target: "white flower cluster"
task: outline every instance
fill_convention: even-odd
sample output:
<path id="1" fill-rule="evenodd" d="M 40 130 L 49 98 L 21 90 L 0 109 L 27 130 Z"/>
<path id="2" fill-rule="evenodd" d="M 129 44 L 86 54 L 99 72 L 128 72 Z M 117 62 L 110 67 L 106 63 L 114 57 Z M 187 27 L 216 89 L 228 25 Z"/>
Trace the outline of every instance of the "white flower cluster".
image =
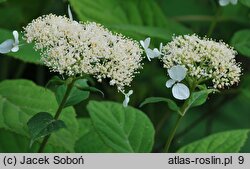
<path id="1" fill-rule="evenodd" d="M 236 84 L 240 81 L 241 69 L 239 63 L 236 63 L 235 56 L 238 53 L 226 44 L 222 42 L 217 42 L 210 39 L 205 38 L 201 38 L 196 35 L 185 35 L 181 36 L 174 37 L 173 41 L 172 41 L 162 48 L 162 52 L 164 55 L 162 59 L 165 68 L 169 69 L 176 65 L 183 65 L 187 70 L 187 76 L 193 80 L 200 82 L 211 80 L 214 88 L 221 88 L 228 87 L 232 85 Z"/>
<path id="2" fill-rule="evenodd" d="M 93 22 L 83 23 L 79 23 L 63 16 L 58 16 L 50 14 L 38 18 L 34 20 L 24 28 L 25 39 L 29 43 L 33 41 L 35 42 L 35 49 L 41 51 L 42 61 L 53 71 L 70 76 L 74 76 L 87 74 L 92 75 L 97 78 L 99 82 L 106 78 L 110 79 L 110 85 L 117 85 L 119 90 L 124 90 L 124 86 L 129 86 L 137 70 L 142 67 L 141 63 L 142 57 L 141 58 L 142 51 L 140 48 L 138 43 L 130 39 L 128 39 L 118 34 L 113 34 L 109 31 L 98 24 Z"/>

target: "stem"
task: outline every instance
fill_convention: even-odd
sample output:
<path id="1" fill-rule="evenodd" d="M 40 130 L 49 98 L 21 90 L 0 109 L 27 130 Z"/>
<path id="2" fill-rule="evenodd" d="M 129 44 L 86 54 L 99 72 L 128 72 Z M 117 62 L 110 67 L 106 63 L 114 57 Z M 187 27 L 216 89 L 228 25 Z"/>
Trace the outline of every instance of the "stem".
<path id="1" fill-rule="evenodd" d="M 179 125 L 181 120 L 183 117 L 182 115 L 178 114 L 178 117 L 173 129 L 171 130 L 170 135 L 171 136 L 169 136 L 164 148 L 164 152 L 167 153 L 168 152 L 172 141 L 175 135 L 177 129 Z"/>
<path id="2" fill-rule="evenodd" d="M 64 96 L 62 102 L 61 100 L 61 104 L 60 104 L 54 117 L 54 118 L 56 121 L 59 117 L 61 112 L 64 107 L 65 104 L 72 89 L 74 85 L 74 82 L 76 81 L 72 80 L 72 82 L 68 84 L 67 89 Z"/>
<path id="3" fill-rule="evenodd" d="M 190 107 L 189 103 L 188 105 L 188 100 L 186 100 L 183 105 L 179 113 L 178 112 L 178 117 L 175 123 L 174 127 L 171 131 L 167 141 L 164 147 L 163 152 L 167 153 L 169 150 L 170 146 L 172 142 L 176 132 L 181 120 L 189 109 Z M 197 81 L 193 81 L 190 88 L 190 95 L 194 92 L 196 87 L 197 87 L 198 84 Z"/>
<path id="4" fill-rule="evenodd" d="M 213 19 L 211 24 L 207 33 L 207 36 L 210 37 L 213 33 L 218 21 L 220 14 L 220 9 L 222 8 L 218 7 L 217 11 Z"/>
<path id="5" fill-rule="evenodd" d="M 75 80 L 73 80 L 67 85 L 67 89 L 61 102 L 55 114 L 54 118 L 56 121 L 59 117 L 63 109 L 65 104 L 72 89 L 74 85 Z M 46 145 L 51 135 L 47 135 L 43 140 L 38 151 L 38 153 L 42 153 L 43 152 Z"/>
<path id="6" fill-rule="evenodd" d="M 180 138 L 181 137 L 182 137 L 190 131 L 193 129 L 191 128 L 193 128 L 202 122 L 205 118 L 211 114 L 211 113 L 212 112 L 208 111 L 206 112 L 198 118 L 195 120 L 188 126 L 183 130 L 178 133 L 175 138 L 176 140 Z"/>
<path id="7" fill-rule="evenodd" d="M 167 153 L 169 150 L 169 148 L 172 142 L 176 132 L 181 120 L 186 113 L 190 107 L 188 104 L 188 100 L 186 100 L 183 105 L 181 109 L 173 129 L 171 130 L 170 135 L 171 136 L 169 136 L 164 148 L 163 152 Z M 195 82 L 192 86 L 190 92 L 191 90 L 191 94 L 195 89 L 196 85 Z"/>

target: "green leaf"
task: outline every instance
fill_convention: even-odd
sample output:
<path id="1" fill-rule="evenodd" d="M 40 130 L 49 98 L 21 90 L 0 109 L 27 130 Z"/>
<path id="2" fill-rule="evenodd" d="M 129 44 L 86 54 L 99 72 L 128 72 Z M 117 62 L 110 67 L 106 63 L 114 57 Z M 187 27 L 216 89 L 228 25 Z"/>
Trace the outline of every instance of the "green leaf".
<path id="1" fill-rule="evenodd" d="M 0 3 L 7 1 L 5 0 L 0 0 Z"/>
<path id="2" fill-rule="evenodd" d="M 3 129 L 0 129 L 0 134 L 1 138 L 5 138 L 4 139 L 0 139 L 0 152 L 3 153 L 16 153 L 27 152 L 29 146 L 29 142 L 28 138 L 19 135 L 8 131 Z"/>
<path id="3" fill-rule="evenodd" d="M 40 60 L 40 56 L 39 52 L 36 52 L 33 48 L 33 44 L 28 44 L 21 38 L 19 38 L 20 44 L 23 44 L 20 47 L 18 52 L 11 52 L 6 54 L 6 55 L 11 56 L 17 59 L 21 60 L 25 62 L 39 64 L 41 64 Z M 8 39 L 13 39 L 13 36 L 12 31 L 7 30 L 3 29 L 0 28 L 0 43 Z M 20 35 L 21 37 L 21 34 Z"/>
<path id="4" fill-rule="evenodd" d="M 244 73 L 244 75 L 241 81 L 241 84 L 239 89 L 241 96 L 245 97 L 246 99 L 250 99 L 250 90 L 249 86 L 250 82 L 250 74 L 248 73 Z"/>
<path id="5" fill-rule="evenodd" d="M 50 112 L 53 117 L 58 107 L 54 94 L 50 91 L 36 85 L 32 82 L 27 80 L 7 80 L 0 83 L 0 128 L 2 128 L 19 134 L 23 136 L 30 137 L 28 130 L 27 123 L 30 118 L 39 112 Z M 59 119 L 64 121 L 67 127 L 66 129 L 62 129 L 57 132 L 52 134 L 49 140 L 48 144 L 59 147 L 63 148 L 67 151 L 72 152 L 74 151 L 74 144 L 77 138 L 78 129 L 78 125 L 75 117 L 76 115 L 74 109 L 70 107 L 63 110 Z"/>
<path id="6" fill-rule="evenodd" d="M 158 38 L 163 40 L 168 41 L 172 40 L 173 33 L 174 32 L 167 29 L 159 27 L 146 26 L 132 25 L 126 25 L 121 24 L 117 25 L 109 25 L 108 28 L 112 29 L 125 34 L 132 34 L 130 33 L 141 35 L 143 37 L 149 36 L 150 37 Z"/>
<path id="7" fill-rule="evenodd" d="M 91 130 L 83 136 L 78 140 L 76 141 L 75 150 L 76 153 L 110 153 L 114 151 L 104 143 L 101 139 L 97 132 L 92 127 L 92 130 Z"/>
<path id="8" fill-rule="evenodd" d="M 55 132 L 62 128 L 66 128 L 66 127 L 65 123 L 61 120 L 55 120 L 52 115 L 46 112 L 41 112 L 36 114 L 27 122 L 29 123 L 27 123 L 31 137 L 31 143 L 32 145 L 34 141 L 40 138 L 48 135 L 52 133 L 53 132 Z"/>
<path id="9" fill-rule="evenodd" d="M 223 132 L 214 134 L 189 144 L 181 148 L 176 152 L 180 153 L 238 153 L 243 145 L 244 145 L 246 140 L 247 140 L 248 134 L 250 130 L 246 129 L 242 129 L 240 130 L 236 130 Z"/>
<path id="10" fill-rule="evenodd" d="M 88 86 L 81 86 L 77 84 L 75 84 L 75 87 L 80 90 L 84 91 L 95 92 L 100 93 L 104 98 L 104 94 L 101 90 L 94 87 Z"/>
<path id="11" fill-rule="evenodd" d="M 239 0 L 239 2 L 248 7 L 250 7 L 250 0 Z"/>
<path id="12" fill-rule="evenodd" d="M 64 107 L 72 106 L 77 104 L 84 100 L 86 100 L 89 96 L 89 92 L 87 91 L 83 91 L 74 86 L 71 91 L 69 96 L 66 102 Z M 67 88 L 66 84 L 59 86 L 56 90 L 56 97 L 58 104 L 60 104 L 62 100 L 67 89 Z M 83 88 L 85 87 L 89 87 L 86 79 L 80 79 L 75 82 L 75 85 L 79 86 Z"/>
<path id="13" fill-rule="evenodd" d="M 94 128 L 92 124 L 90 119 L 78 119 L 79 129 L 80 133 L 79 134 L 80 137 L 79 138 L 76 142 L 75 147 L 75 152 L 80 153 L 105 153 L 112 152 L 112 149 L 106 145 L 105 144 L 100 137 Z"/>
<path id="14" fill-rule="evenodd" d="M 207 99 L 209 94 L 213 92 L 214 92 L 218 91 L 214 89 L 204 89 L 206 90 L 202 90 L 197 92 L 193 92 L 188 100 L 188 106 L 190 107 L 194 107 L 199 106 L 205 103 Z"/>
<path id="15" fill-rule="evenodd" d="M 154 140 L 154 128 L 151 122 L 147 116 L 141 111 L 131 107 L 124 108 L 121 104 L 116 103 L 112 102 L 103 102 L 92 101 L 86 106 L 89 112 L 94 126 L 96 130 L 105 144 L 111 148 L 116 152 L 151 152 Z"/>
<path id="16" fill-rule="evenodd" d="M 192 33 L 192 31 L 180 24 L 176 22 L 172 21 L 166 17 L 156 1 L 152 0 L 143 0 L 145 1 L 137 0 L 118 1 L 116 0 L 98 0 L 94 1 L 88 0 L 70 0 L 70 4 L 76 13 L 79 19 L 83 21 L 94 21 L 102 24 L 111 29 L 124 34 L 125 35 L 130 36 L 137 39 L 145 38 L 147 36 L 154 38 L 160 38 L 158 39 L 169 41 L 173 34 L 185 34 Z"/>
<path id="17" fill-rule="evenodd" d="M 207 90 L 207 88 L 206 84 L 199 84 L 201 85 L 197 85 L 197 88 L 200 90 Z"/>
<path id="18" fill-rule="evenodd" d="M 12 132 L 2 129 L 0 129 L 0 134 L 1 138 L 5 138 L 0 140 L 0 152 L 3 153 L 25 153 L 29 152 L 29 153 L 33 152 L 37 152 L 39 145 L 38 143 L 33 143 L 35 144 L 31 147 L 29 146 L 30 144 L 30 140 L 29 138 Z M 65 150 L 61 148 L 55 147 L 57 146 L 52 146 L 49 144 L 47 145 L 46 146 L 44 152 L 48 153 L 57 152 L 65 152 Z"/>
<path id="19" fill-rule="evenodd" d="M 48 87 L 54 88 L 59 86 L 65 83 L 65 81 L 61 79 L 57 76 L 53 76 L 47 83 L 45 87 L 47 88 Z"/>
<path id="20" fill-rule="evenodd" d="M 92 123 L 90 118 L 78 118 L 77 121 L 79 128 L 78 135 L 77 133 L 78 139 L 80 138 L 89 132 L 92 127 Z"/>
<path id="21" fill-rule="evenodd" d="M 250 57 L 250 29 L 246 29 L 248 30 L 241 30 L 235 33 L 232 38 L 231 41 L 231 45 L 240 53 L 245 56 Z"/>
<path id="22" fill-rule="evenodd" d="M 168 105 L 169 109 L 170 109 L 176 112 L 179 112 L 180 109 L 177 105 L 173 100 L 161 97 L 148 97 L 150 98 L 146 98 L 140 105 L 140 107 L 141 107 L 147 104 L 162 102 L 166 102 Z"/>

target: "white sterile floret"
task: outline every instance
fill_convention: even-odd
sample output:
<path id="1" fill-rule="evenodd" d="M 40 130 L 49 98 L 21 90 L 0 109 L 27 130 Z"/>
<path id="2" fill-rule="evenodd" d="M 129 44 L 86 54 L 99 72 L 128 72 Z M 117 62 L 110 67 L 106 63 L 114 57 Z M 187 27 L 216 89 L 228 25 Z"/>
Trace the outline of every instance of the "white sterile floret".
<path id="1" fill-rule="evenodd" d="M 73 21 L 73 17 L 70 7 L 70 5 L 68 5 L 68 15 L 70 20 Z"/>
<path id="2" fill-rule="evenodd" d="M 151 59 L 159 57 L 163 54 L 161 52 L 162 48 L 162 44 L 161 42 L 159 50 L 156 48 L 153 49 L 153 50 L 149 48 L 150 44 L 150 40 L 151 40 L 150 38 L 146 38 L 143 42 L 141 39 L 140 43 L 144 50 L 149 61 L 151 61 Z"/>
<path id="3" fill-rule="evenodd" d="M 104 79 L 108 79 L 111 85 L 116 85 L 119 90 L 124 90 L 124 86 L 129 86 L 135 75 L 142 66 L 140 62 L 142 59 L 141 55 L 142 51 L 140 48 L 139 43 L 133 40 L 126 38 L 119 34 L 114 34 L 109 31 L 98 24 L 93 22 L 83 23 L 79 23 L 64 16 L 58 16 L 50 14 L 38 18 L 34 20 L 24 28 L 25 38 L 28 43 L 35 41 L 35 48 L 41 52 L 43 62 L 49 67 L 51 71 L 70 76 L 77 76 L 86 74 L 93 75 L 100 82 Z"/>
<path id="4" fill-rule="evenodd" d="M 148 49 L 150 44 L 151 39 L 149 37 L 144 40 L 145 41 L 140 40 L 140 43 L 144 50 Z"/>
<path id="5" fill-rule="evenodd" d="M 130 95 L 134 94 L 133 93 L 133 90 L 131 90 L 127 93 L 121 92 L 123 93 L 125 98 L 124 97 L 123 106 L 126 107 L 127 107 L 130 100 Z"/>
<path id="6" fill-rule="evenodd" d="M 19 35 L 17 31 L 13 31 L 14 41 L 13 39 L 9 39 L 5 41 L 0 44 L 0 53 L 4 54 L 6 53 L 13 52 L 17 52 L 19 49 Z"/>
<path id="7" fill-rule="evenodd" d="M 182 81 L 185 77 L 187 72 L 187 69 L 184 67 L 180 65 L 176 65 L 176 66 L 171 67 L 173 68 L 168 69 L 168 73 L 171 79 L 172 79 L 178 82 Z"/>
<path id="8" fill-rule="evenodd" d="M 231 3 L 231 4 L 236 5 L 238 1 L 239 0 L 219 0 L 220 7 L 221 6 L 226 6 Z"/>
<path id="9" fill-rule="evenodd" d="M 222 41 L 218 42 L 205 38 L 201 38 L 196 35 L 185 35 L 183 36 L 178 36 L 173 38 L 173 40 L 163 47 L 162 52 L 164 55 L 162 59 L 165 68 L 169 69 L 176 65 L 183 65 L 187 70 L 187 76 L 191 79 L 195 80 L 197 83 L 207 81 L 211 81 L 214 88 L 221 88 L 228 87 L 232 85 L 237 84 L 240 80 L 241 71 L 240 64 L 236 63 L 235 56 L 237 53 L 234 49 L 223 42 Z"/>
<path id="10" fill-rule="evenodd" d="M 171 79 L 170 79 L 166 82 L 166 86 L 167 88 L 171 88 L 172 86 L 172 93 L 175 98 L 180 100 L 184 100 L 188 98 L 189 98 L 190 94 L 189 88 L 184 84 L 183 83 L 179 83 L 183 80 L 184 80 L 187 73 L 187 69 L 184 67 L 180 65 L 175 65 L 177 66 L 174 66 L 169 69 L 168 68 L 168 73 Z"/>

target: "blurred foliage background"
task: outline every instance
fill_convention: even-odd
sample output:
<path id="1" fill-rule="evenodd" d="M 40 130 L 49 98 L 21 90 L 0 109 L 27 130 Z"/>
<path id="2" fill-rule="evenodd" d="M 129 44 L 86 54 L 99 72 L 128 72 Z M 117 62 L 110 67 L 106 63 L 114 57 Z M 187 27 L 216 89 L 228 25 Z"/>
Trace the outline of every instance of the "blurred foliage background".
<path id="1" fill-rule="evenodd" d="M 26 26 L 31 20 L 45 14 L 53 13 L 59 15 L 66 15 L 68 2 L 71 4 L 74 19 L 82 21 L 94 21 L 102 24 L 113 31 L 118 32 L 137 40 L 141 40 L 151 36 L 154 47 L 158 47 L 160 42 L 166 43 L 170 41 L 173 35 L 196 33 L 201 36 L 207 36 L 209 29 L 212 30 L 210 37 L 214 39 L 221 39 L 227 43 L 231 44 L 237 49 L 241 44 L 241 38 L 249 48 L 240 50 L 236 60 L 242 63 L 243 72 L 242 79 L 239 85 L 228 90 L 224 90 L 217 94 L 211 94 L 208 101 L 202 106 L 188 112 L 178 130 L 172 149 L 174 151 L 181 146 L 216 132 L 234 129 L 250 128 L 250 50 L 250 8 L 246 5 L 250 5 L 249 1 L 235 5 L 229 5 L 225 7 L 218 7 L 218 0 L 94 0 L 70 0 L 70 2 L 63 0 L 0 0 L 0 42 L 12 37 L 11 32 L 14 30 L 22 31 L 22 27 Z M 47 82 L 54 74 L 48 71 L 46 67 L 42 66 L 39 60 L 39 54 L 32 49 L 32 45 L 23 45 L 18 53 L 11 53 L 10 56 L 0 54 L 0 81 L 7 79 L 29 79 L 44 87 Z M 162 68 L 162 64 L 156 59 L 151 62 L 144 59 L 144 68 L 137 76 L 133 82 L 132 87 L 134 91 L 130 105 L 138 108 L 140 103 L 147 97 L 155 96 L 172 97 L 170 91 L 164 86 L 167 79 L 167 70 Z M 163 146 L 175 116 L 167 107 L 164 103 L 159 103 L 152 105 L 147 105 L 141 109 L 151 118 L 156 130 L 156 139 L 153 152 L 158 152 Z M 105 93 L 105 100 L 109 100 L 122 102 L 123 96 L 107 83 L 98 83 L 93 80 L 93 83 Z M 86 102 L 76 105 L 77 116 L 82 117 L 88 116 L 86 109 L 87 100 Z M 247 144 L 242 148 L 242 152 L 250 152 L 250 139 L 248 139 Z M 91 94 L 90 100 L 104 100 L 100 95 Z M 235 32 L 245 30 L 244 35 L 237 37 Z M 232 41 L 235 34 L 236 38 Z"/>

